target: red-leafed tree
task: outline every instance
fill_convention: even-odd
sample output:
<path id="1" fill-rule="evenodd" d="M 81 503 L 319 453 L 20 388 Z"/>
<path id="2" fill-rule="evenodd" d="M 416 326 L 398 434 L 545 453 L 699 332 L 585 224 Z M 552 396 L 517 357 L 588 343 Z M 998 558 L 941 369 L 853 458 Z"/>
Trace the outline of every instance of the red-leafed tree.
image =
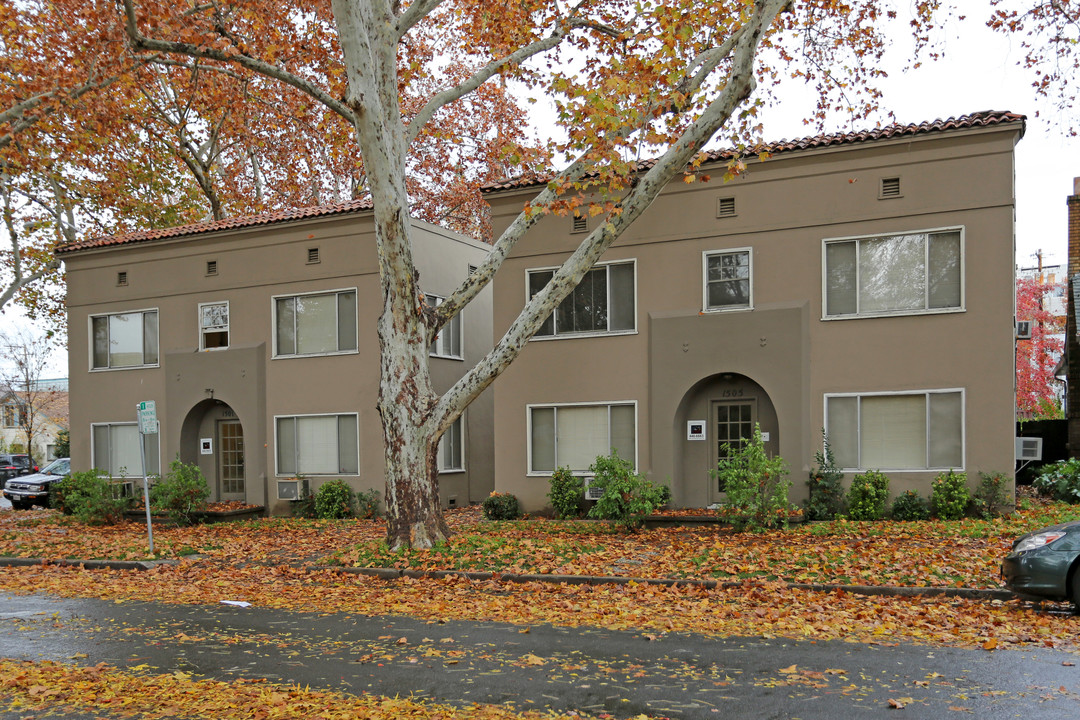
<path id="1" fill-rule="evenodd" d="M 1016 291 L 1017 320 L 1031 322 L 1031 339 L 1018 339 L 1016 346 L 1016 398 L 1018 414 L 1027 419 L 1046 417 L 1061 417 L 1062 409 L 1058 399 L 1060 383 L 1053 374 L 1063 349 L 1063 341 L 1058 335 L 1063 332 L 1062 319 L 1053 315 L 1049 308 L 1051 295 L 1061 291 L 1061 285 L 1056 283 L 1043 283 L 1034 278 L 1018 279 Z"/>

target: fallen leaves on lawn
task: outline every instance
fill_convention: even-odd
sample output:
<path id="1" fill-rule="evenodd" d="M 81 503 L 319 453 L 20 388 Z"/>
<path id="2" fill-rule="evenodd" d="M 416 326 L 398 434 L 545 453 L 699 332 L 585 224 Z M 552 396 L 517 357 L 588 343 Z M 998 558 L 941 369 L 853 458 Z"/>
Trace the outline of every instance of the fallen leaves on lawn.
<path id="1" fill-rule="evenodd" d="M 1049 647 L 1076 650 L 1073 617 L 1038 612 L 1023 604 L 926 597 L 861 596 L 848 593 L 792 590 L 776 582 L 750 582 L 737 587 L 709 589 L 698 586 L 617 585 L 521 584 L 493 580 L 471 581 L 464 578 L 380 580 L 325 571 L 307 571 L 287 566 L 230 566 L 187 561 L 146 572 L 94 570 L 60 566 L 40 566 L 0 569 L 0 589 L 18 593 L 46 592 L 65 596 L 194 604 L 215 603 L 220 596 L 242 598 L 258 606 L 295 610 L 412 616 L 437 622 L 449 619 L 508 622 L 524 626 L 541 624 L 642 630 L 644 639 L 672 631 L 727 636 L 763 636 L 815 640 L 832 639 L 881 644 L 900 641 L 978 647 L 993 639 L 999 647 Z"/>
<path id="2" fill-rule="evenodd" d="M 122 671 L 103 664 L 87 667 L 77 667 L 45 661 L 35 662 L 0 660 L 0 710 L 26 712 L 53 711 L 67 709 L 85 712 L 111 710 L 121 715 L 135 715 L 144 718 L 204 717 L 267 720 L 302 717 L 337 718 L 369 718 L 373 720 L 395 720 L 402 717 L 453 720 L 496 720 L 585 717 L 581 715 L 544 714 L 531 712 L 518 713 L 504 706 L 478 704 L 463 708 L 402 698 L 391 698 L 370 694 L 354 696 L 331 691 L 280 685 L 259 680 L 238 680 L 230 682 L 193 679 L 186 673 L 148 675 Z"/>

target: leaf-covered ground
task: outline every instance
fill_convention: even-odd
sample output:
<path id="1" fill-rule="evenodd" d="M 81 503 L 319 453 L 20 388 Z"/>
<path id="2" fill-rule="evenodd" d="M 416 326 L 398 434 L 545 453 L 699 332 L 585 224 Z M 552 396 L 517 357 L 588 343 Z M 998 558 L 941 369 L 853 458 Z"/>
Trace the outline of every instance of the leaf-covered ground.
<path id="1" fill-rule="evenodd" d="M 400 718 L 427 718 L 449 720 L 525 720 L 582 716 L 515 712 L 506 706 L 478 705 L 463 709 L 432 703 L 367 694 L 356 695 L 249 680 L 223 681 L 193 679 L 188 673 L 152 674 L 128 672 L 100 664 L 87 668 L 51 662 L 27 662 L 0 660 L 0 709 L 23 714 L 47 711 L 51 717 L 61 717 L 65 713 L 103 713 L 105 717 L 255 719 L 298 718 L 396 720 Z"/>
<path id="2" fill-rule="evenodd" d="M 379 521 L 327 521 L 271 519 L 180 528 L 155 527 L 155 554 L 147 553 L 146 526 L 135 522 L 109 527 L 86 527 L 52 511 L 17 512 L 0 510 L 0 556 L 82 559 L 174 559 L 192 556 L 237 564 L 332 564 L 350 566 L 659 578 L 735 580 L 753 579 L 832 584 L 997 588 L 1000 561 L 1017 535 L 1040 527 L 1080 517 L 1080 507 L 1054 503 L 1040 503 L 1004 519 L 896 523 L 848 522 L 813 523 L 765 533 L 734 533 L 723 526 L 655 529 L 626 534 L 596 522 L 559 522 L 541 519 L 498 523 L 481 522 L 475 509 L 452 512 L 448 517 L 456 533 L 447 545 L 429 551 L 390 553 L 382 541 L 384 529 Z"/>
<path id="3" fill-rule="evenodd" d="M 240 599 L 262 607 L 400 615 L 434 619 L 497 620 L 521 624 L 589 625 L 617 629 L 636 628 L 659 635 L 669 631 L 890 643 L 908 641 L 994 648 L 1040 646 L 1076 650 L 1075 617 L 1063 610 L 1046 612 L 1025 604 L 940 598 L 867 597 L 839 592 L 796 591 L 779 581 L 938 586 L 998 587 L 998 565 L 1014 535 L 1077 515 L 1073 507 L 1047 504 L 1003 520 L 948 523 L 827 523 L 762 534 L 735 534 L 720 528 L 651 530 L 625 536 L 594 523 L 567 524 L 545 521 L 487 524 L 465 511 L 451 516 L 458 534 L 446 548 L 398 556 L 387 553 L 380 543 L 381 523 L 274 520 L 184 528 L 161 528 L 154 534 L 160 556 L 180 558 L 147 572 L 94 570 L 52 565 L 0 569 L 0 589 L 18 593 L 46 592 L 65 596 L 201 604 Z M 0 512 L 0 554 L 47 557 L 146 558 L 144 527 L 84 528 L 54 513 L 39 511 L 31 513 Z M 472 581 L 461 578 L 385 581 L 312 567 L 334 557 L 346 563 L 653 577 L 744 579 L 737 586 L 708 589 L 696 586 L 515 584 L 498 580 Z"/>

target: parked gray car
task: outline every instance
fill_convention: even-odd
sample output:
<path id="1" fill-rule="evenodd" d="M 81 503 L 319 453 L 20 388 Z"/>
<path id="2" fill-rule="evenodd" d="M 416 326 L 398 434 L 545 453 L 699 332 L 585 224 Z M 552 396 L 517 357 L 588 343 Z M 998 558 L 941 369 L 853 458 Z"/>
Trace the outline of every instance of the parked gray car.
<path id="1" fill-rule="evenodd" d="M 14 509 L 18 510 L 27 509 L 36 504 L 43 507 L 48 507 L 50 503 L 50 492 L 53 484 L 68 476 L 70 472 L 70 458 L 61 458 L 52 462 L 38 473 L 11 478 L 4 483 L 3 496 L 11 502 Z"/>
<path id="2" fill-rule="evenodd" d="M 1080 521 L 1073 521 L 1038 530 L 1024 535 L 1014 542 L 1012 550 L 1002 561 L 1001 574 L 1005 586 L 1022 597 L 1063 601 L 1070 600 L 1080 611 Z"/>

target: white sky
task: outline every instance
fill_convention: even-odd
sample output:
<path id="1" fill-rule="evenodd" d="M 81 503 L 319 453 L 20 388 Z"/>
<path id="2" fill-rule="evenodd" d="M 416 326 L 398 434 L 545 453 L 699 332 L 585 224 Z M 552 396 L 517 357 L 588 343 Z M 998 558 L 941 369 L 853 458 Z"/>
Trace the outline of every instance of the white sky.
<path id="1" fill-rule="evenodd" d="M 1015 42 L 984 27 L 969 6 L 964 8 L 972 15 L 965 23 L 948 28 L 940 37 L 946 56 L 942 61 L 924 64 L 919 70 L 906 73 L 897 71 L 881 85 L 885 95 L 882 104 L 894 113 L 898 122 L 907 124 L 957 116 L 983 110 L 1006 110 L 1028 115 L 1027 133 L 1016 148 L 1016 212 L 1017 264 L 1022 267 L 1036 265 L 1035 252 L 1042 251 L 1044 265 L 1067 262 L 1067 229 L 1066 198 L 1073 193 L 1073 177 L 1080 177 L 1080 140 L 1067 137 L 1068 118 L 1059 126 L 1054 116 L 1036 117 L 1036 110 L 1049 110 L 1048 102 L 1037 100 L 1031 87 L 1032 75 L 1016 66 L 1023 55 Z M 813 106 L 811 96 L 785 95 L 784 103 L 767 111 L 764 119 L 766 141 L 803 137 L 816 133 L 801 122 Z M 57 351 L 50 367 L 51 376 L 66 376 L 66 353 Z M 16 308 L 9 307 L 0 317 L 1 327 L 24 323 Z M 839 124 L 830 130 L 866 129 L 869 123 L 850 128 Z M 897 50 L 902 56 L 904 49 L 898 42 Z"/>

